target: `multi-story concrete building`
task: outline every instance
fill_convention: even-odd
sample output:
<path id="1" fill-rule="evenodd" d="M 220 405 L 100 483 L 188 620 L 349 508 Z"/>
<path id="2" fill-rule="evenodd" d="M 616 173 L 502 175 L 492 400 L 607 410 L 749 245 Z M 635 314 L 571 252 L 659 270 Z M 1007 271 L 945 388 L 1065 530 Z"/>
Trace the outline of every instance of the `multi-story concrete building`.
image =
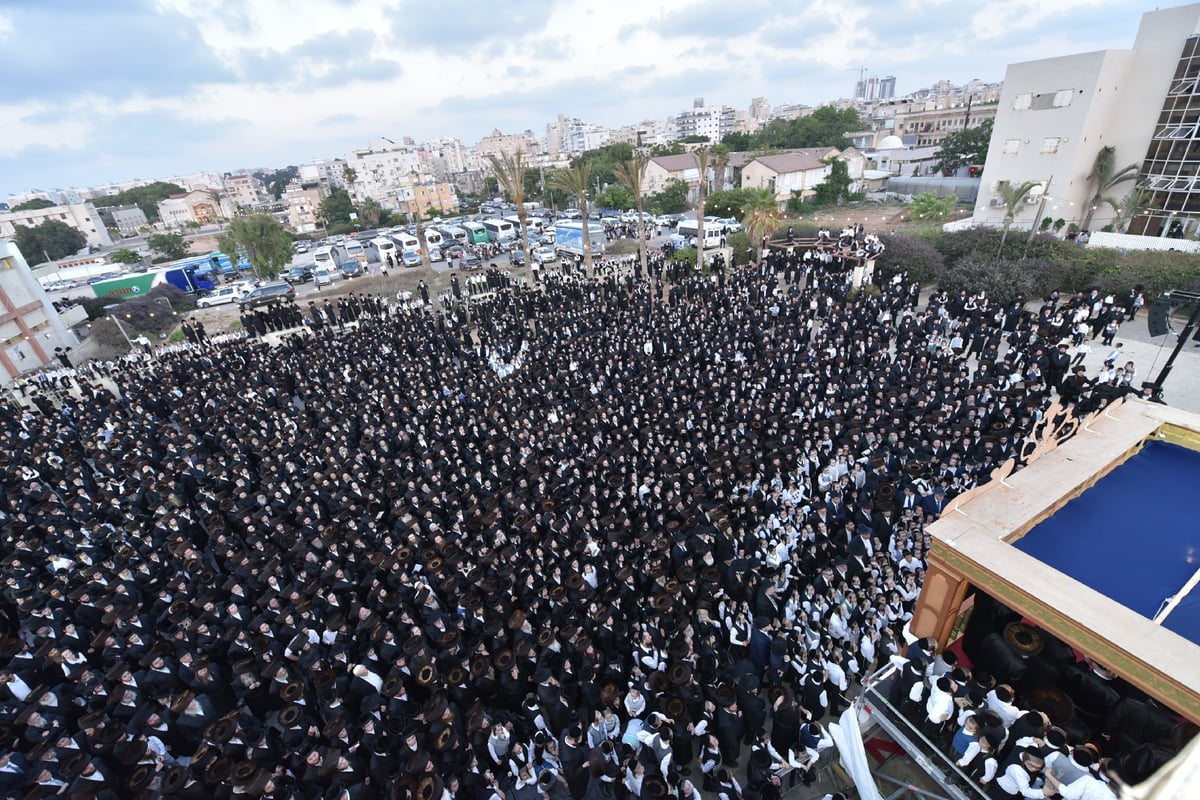
<path id="1" fill-rule="evenodd" d="M 345 162 L 341 159 L 317 159 L 313 163 L 300 165 L 298 169 L 298 178 L 303 183 L 311 183 L 318 182 L 323 184 L 330 189 L 340 188 L 344 187 L 345 179 Z"/>
<path id="2" fill-rule="evenodd" d="M 935 145 L 951 133 L 977 127 L 986 121 L 995 119 L 999 103 L 980 103 L 969 96 L 947 106 L 933 101 L 916 101 L 899 104 L 895 112 L 893 126 L 890 130 L 910 144 L 921 146 Z"/>
<path id="3" fill-rule="evenodd" d="M 235 209 L 253 209 L 260 205 L 265 198 L 258 180 L 248 173 L 227 175 L 223 182 L 223 190 Z"/>
<path id="4" fill-rule="evenodd" d="M 33 275 L 19 248 L 12 241 L 0 241 L 0 380 L 7 383 L 25 372 L 48 366 L 58 367 L 60 363 L 56 357 L 56 348 L 71 348 L 78 342 L 55 309 L 48 295 Z M 68 317 L 80 321 L 86 320 L 86 314 L 80 306 L 78 311 L 70 311 Z"/>
<path id="5" fill-rule="evenodd" d="M 205 189 L 173 195 L 159 202 L 157 206 L 161 222 L 168 228 L 184 228 L 190 224 L 205 225 L 214 223 L 223 215 L 219 198 L 214 199 L 213 192 L 217 190 Z"/>
<path id="6" fill-rule="evenodd" d="M 354 203 L 358 203 L 369 197 L 378 202 L 384 209 L 401 210 L 401 202 L 397 197 L 397 190 L 412 183 L 414 174 L 419 174 L 421 166 L 420 157 L 415 146 L 399 145 L 385 137 L 371 142 L 368 147 L 352 151 L 345 159 L 347 169 L 351 171 L 354 181 L 347 180 L 346 187 Z"/>
<path id="7" fill-rule="evenodd" d="M 728 106 L 708 107 L 704 106 L 704 97 L 693 100 L 693 108 L 675 116 L 676 136 L 681 139 L 693 136 L 704 137 L 710 141 L 717 142 L 727 134 L 734 131 L 736 124 L 736 110 Z"/>
<path id="8" fill-rule="evenodd" d="M 527 154 L 536 152 L 538 148 L 536 139 L 530 130 L 519 134 L 504 134 L 495 128 L 490 135 L 481 139 L 474 149 L 482 160 L 486 160 L 487 156 L 494 154 L 500 157 L 510 156 L 518 150 Z"/>
<path id="9" fill-rule="evenodd" d="M 1116 167 L 1139 164 L 1139 177 L 1109 191 L 1115 201 L 1137 186 L 1149 194 L 1149 202 L 1129 227 L 1129 233 L 1194 238 L 1200 225 L 1200 3 L 1144 13 L 1132 49 L 1099 51 L 1014 64 L 1008 67 L 974 216 L 977 222 L 1000 225 L 1006 215 L 998 188 L 1002 181 L 1039 183 L 1030 203 L 1014 219 L 1018 228 L 1036 225 L 1039 212 L 1082 225 L 1091 210 L 1090 228 L 1099 229 L 1111 221 L 1114 213 L 1106 202 L 1091 208 L 1096 189 L 1089 177 L 1100 149 L 1114 147 Z"/>
<path id="10" fill-rule="evenodd" d="M 106 227 L 111 230 L 115 229 L 123 236 L 132 236 L 137 234 L 141 228 L 148 225 L 148 219 L 140 207 L 136 205 L 101 207 L 98 211 Z"/>
<path id="11" fill-rule="evenodd" d="M 427 217 L 432 209 L 439 216 L 457 213 L 458 207 L 458 199 L 453 186 L 445 182 L 416 181 L 398 189 L 397 195 L 401 203 L 400 210 L 407 214 L 410 220 Z"/>
<path id="12" fill-rule="evenodd" d="M 320 204 L 329 194 L 328 183 L 321 181 L 303 182 L 294 179 L 284 190 L 283 199 L 287 205 L 288 226 L 297 233 L 311 233 L 321 226 L 318 217 Z"/>
<path id="13" fill-rule="evenodd" d="M 77 230 L 85 236 L 89 247 L 110 247 L 113 243 L 105 225 L 96 208 L 89 203 L 78 203 L 25 211 L 10 211 L 0 215 L 0 238 L 10 238 L 15 236 L 17 226 L 34 227 L 50 220 L 60 221 Z"/>
<path id="14" fill-rule="evenodd" d="M 855 93 L 855 99 L 867 102 L 890 99 L 895 96 L 895 87 L 896 79 L 893 75 L 881 78 L 877 76 L 866 76 L 856 82 Z"/>

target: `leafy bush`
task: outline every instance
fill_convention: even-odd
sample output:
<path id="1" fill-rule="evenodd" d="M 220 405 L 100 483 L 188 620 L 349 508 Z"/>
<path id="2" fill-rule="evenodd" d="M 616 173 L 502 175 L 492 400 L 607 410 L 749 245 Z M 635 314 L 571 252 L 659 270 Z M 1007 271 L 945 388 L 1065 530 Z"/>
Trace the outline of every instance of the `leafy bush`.
<path id="1" fill-rule="evenodd" d="M 920 239 L 902 234 L 884 234 L 879 237 L 886 249 L 876 261 L 876 270 L 882 280 L 888 278 L 899 272 L 907 270 L 912 278 L 924 284 L 935 282 L 945 269 L 945 262 L 940 252 L 932 245 Z"/>
<path id="2" fill-rule="evenodd" d="M 922 221 L 936 221 L 944 219 L 948 216 L 955 206 L 957 198 L 952 195 L 945 198 L 939 198 L 934 192 L 926 192 L 917 195 L 913 198 L 908 210 L 908 217 L 913 220 Z"/>
<path id="3" fill-rule="evenodd" d="M 1002 303 L 1009 303 L 1018 293 L 1028 298 L 1036 294 L 1036 284 L 1033 277 L 1034 272 L 1026 267 L 1030 263 L 971 254 L 945 270 L 937 283 L 952 295 L 964 289 L 970 292 L 986 291 L 989 296 Z"/>
<path id="4" fill-rule="evenodd" d="M 733 263 L 738 266 L 747 264 L 750 260 L 751 246 L 748 234 L 742 231 L 731 234 L 727 237 L 727 244 L 731 248 Z"/>

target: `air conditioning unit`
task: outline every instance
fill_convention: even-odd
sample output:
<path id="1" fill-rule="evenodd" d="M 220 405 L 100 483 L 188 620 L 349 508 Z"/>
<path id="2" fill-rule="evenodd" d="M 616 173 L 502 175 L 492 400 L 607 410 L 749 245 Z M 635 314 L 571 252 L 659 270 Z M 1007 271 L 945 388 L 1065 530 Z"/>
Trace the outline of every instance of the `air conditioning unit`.
<path id="1" fill-rule="evenodd" d="M 1004 200 L 1001 198 L 992 198 L 989 202 L 989 206 L 993 208 L 1004 208 L 1005 206 Z"/>

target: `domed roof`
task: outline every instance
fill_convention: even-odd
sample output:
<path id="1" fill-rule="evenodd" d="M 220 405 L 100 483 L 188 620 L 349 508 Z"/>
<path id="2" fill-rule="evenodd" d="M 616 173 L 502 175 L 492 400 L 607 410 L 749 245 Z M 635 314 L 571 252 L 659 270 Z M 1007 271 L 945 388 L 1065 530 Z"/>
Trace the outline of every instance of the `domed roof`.
<path id="1" fill-rule="evenodd" d="M 902 149 L 906 146 L 900 137 L 893 135 L 889 135 L 881 140 L 876 149 L 881 150 Z"/>

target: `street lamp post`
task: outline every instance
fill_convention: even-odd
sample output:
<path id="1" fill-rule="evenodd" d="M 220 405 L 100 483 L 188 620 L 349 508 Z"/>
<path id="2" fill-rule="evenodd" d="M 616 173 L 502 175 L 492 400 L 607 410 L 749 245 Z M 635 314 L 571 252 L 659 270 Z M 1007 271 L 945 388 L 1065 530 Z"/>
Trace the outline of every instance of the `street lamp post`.
<path id="1" fill-rule="evenodd" d="M 118 328 L 119 331 L 129 346 L 132 351 L 134 345 L 120 321 L 118 316 L 114 315 L 110 315 L 110 319 L 112 319 Z"/>

